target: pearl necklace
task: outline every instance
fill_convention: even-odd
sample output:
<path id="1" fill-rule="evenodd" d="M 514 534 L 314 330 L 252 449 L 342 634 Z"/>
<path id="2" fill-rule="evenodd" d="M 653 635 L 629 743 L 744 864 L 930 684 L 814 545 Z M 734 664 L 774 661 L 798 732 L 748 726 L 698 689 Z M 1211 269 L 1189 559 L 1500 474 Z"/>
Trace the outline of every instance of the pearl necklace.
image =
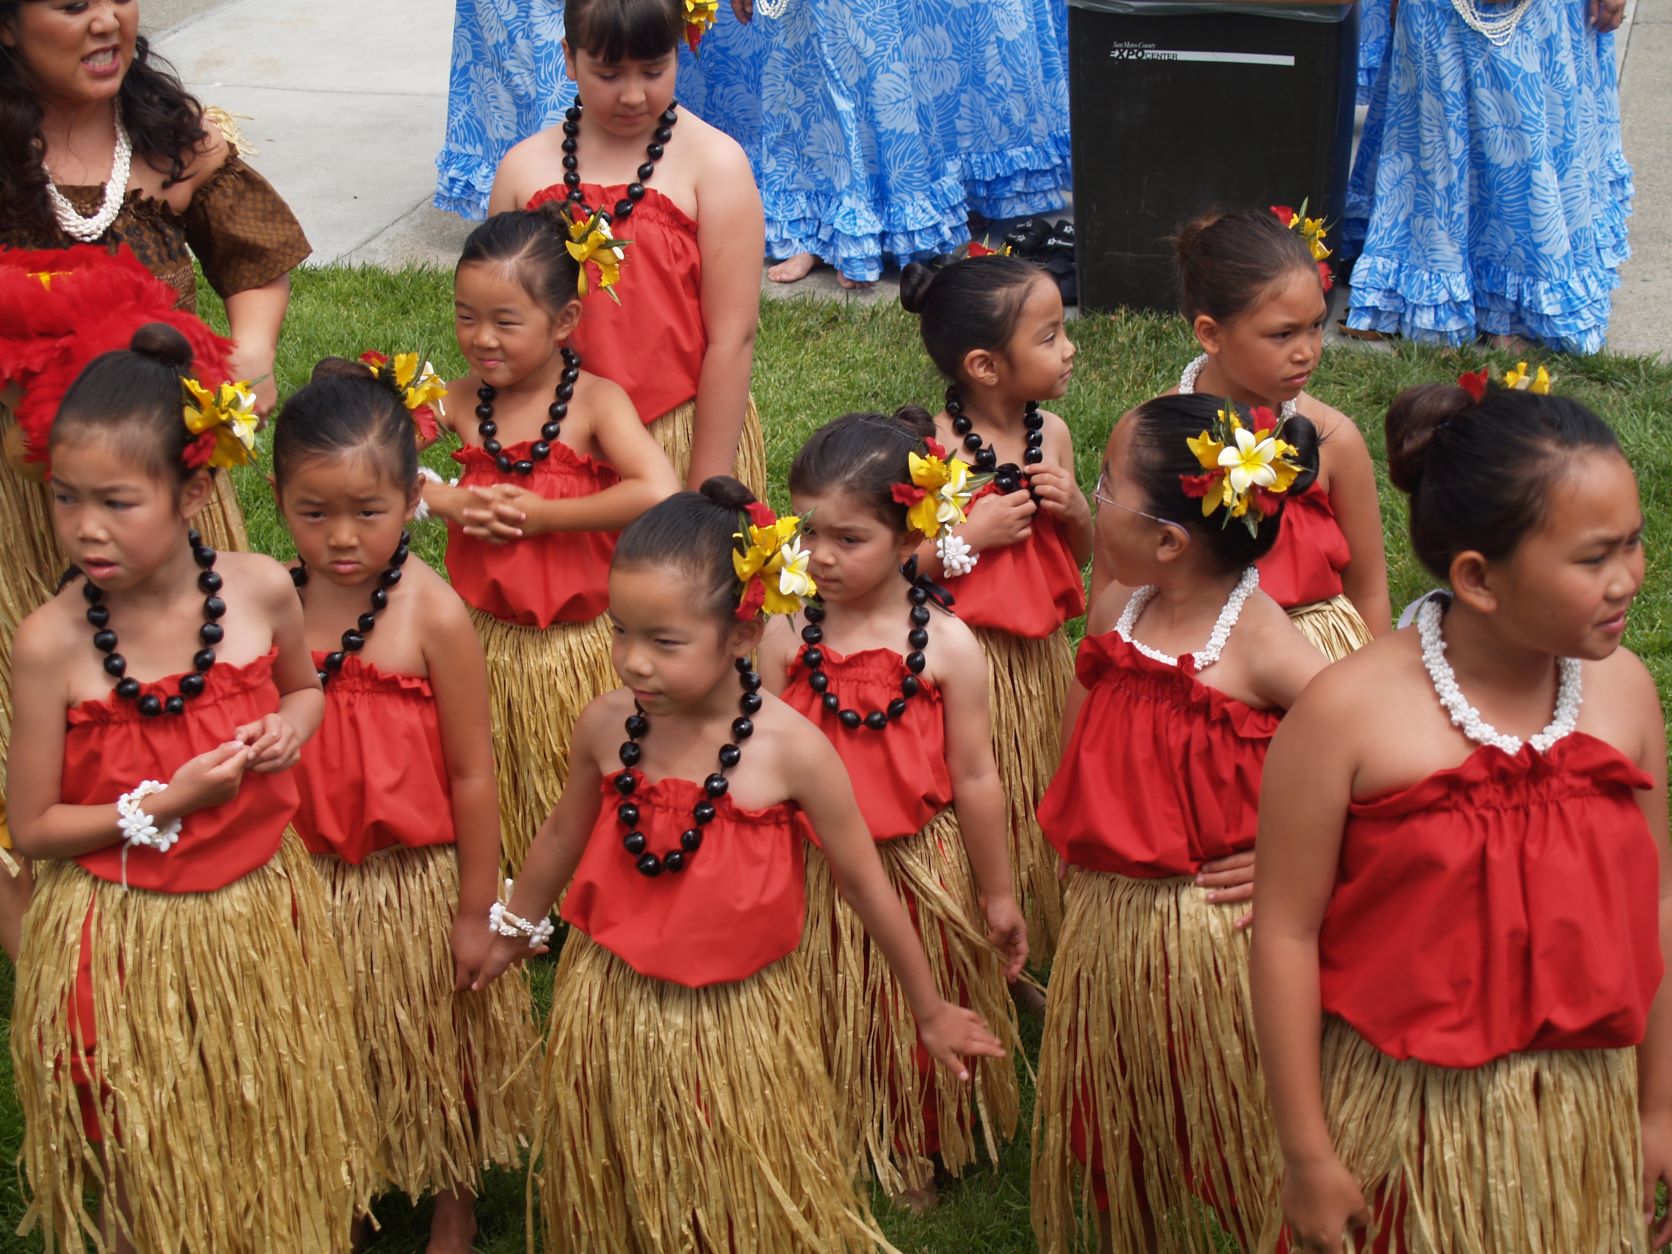
<path id="1" fill-rule="evenodd" d="M 116 141 L 110 176 L 105 185 L 101 206 L 92 217 L 84 217 L 49 178 L 47 193 L 59 226 L 68 236 L 85 243 L 95 241 L 106 233 L 120 212 L 125 199 L 131 171 L 132 149 L 131 141 L 122 120 L 120 107 L 113 109 Z"/>
<path id="2" fill-rule="evenodd" d="M 1196 385 L 1201 372 L 1209 361 L 1209 355 L 1204 353 L 1198 356 L 1185 367 L 1181 374 L 1178 385 L 1178 393 L 1182 395 L 1195 395 Z M 1286 421 L 1296 416 L 1297 408 L 1294 399 L 1282 402 L 1279 412 L 1280 419 Z"/>
<path id="3" fill-rule="evenodd" d="M 1452 0 L 1452 6 L 1465 25 L 1485 38 L 1496 47 L 1505 47 L 1531 7 L 1531 0 L 1520 0 L 1508 11 L 1489 16 L 1484 13 L 1476 0 Z"/>
<path id="4" fill-rule="evenodd" d="M 1259 572 L 1253 565 L 1243 572 L 1218 616 L 1205 646 L 1192 654 L 1197 672 L 1204 670 L 1218 661 L 1247 601 L 1259 585 Z M 1131 633 L 1144 607 L 1154 596 L 1156 589 L 1152 584 L 1134 590 L 1114 629 L 1120 637 L 1144 656 L 1166 665 L 1176 667 L 1180 664 L 1178 658 L 1147 646 L 1133 638 Z"/>
<path id="5" fill-rule="evenodd" d="M 1416 616 L 1424 663 L 1440 702 L 1453 723 L 1472 743 L 1495 746 L 1511 756 L 1519 755 L 1524 743 L 1519 737 L 1501 733 L 1485 721 L 1463 695 L 1445 655 L 1446 646 L 1441 627 L 1443 608 L 1439 598 L 1424 601 Z M 1542 754 L 1574 730 L 1581 704 L 1582 664 L 1577 658 L 1560 658 L 1559 679 L 1554 716 L 1548 726 L 1526 742 Z"/>

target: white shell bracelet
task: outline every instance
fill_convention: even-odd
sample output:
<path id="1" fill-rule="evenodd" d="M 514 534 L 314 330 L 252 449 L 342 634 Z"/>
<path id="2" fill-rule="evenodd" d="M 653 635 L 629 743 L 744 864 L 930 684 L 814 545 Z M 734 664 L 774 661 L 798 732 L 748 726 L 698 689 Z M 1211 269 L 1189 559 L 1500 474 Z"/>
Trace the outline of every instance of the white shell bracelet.
<path id="1" fill-rule="evenodd" d="M 961 577 L 971 572 L 979 560 L 979 554 L 975 552 L 966 540 L 952 532 L 948 532 L 937 541 L 936 552 L 946 576 L 954 578 Z"/>
<path id="2" fill-rule="evenodd" d="M 418 469 L 419 478 L 423 481 L 443 486 L 456 486 L 457 480 L 446 480 L 436 471 L 426 466 L 421 465 Z M 422 522 L 432 516 L 432 510 L 421 494 L 413 513 L 413 522 Z"/>
<path id="3" fill-rule="evenodd" d="M 498 901 L 490 908 L 488 921 L 490 929 L 498 935 L 510 938 L 526 938 L 531 949 L 546 945 L 556 929 L 548 917 L 536 924 L 513 913 L 508 909 L 506 901 Z M 506 899 L 511 896 L 515 883 L 507 879 L 504 886 Z"/>
<path id="4" fill-rule="evenodd" d="M 117 800 L 118 826 L 126 846 L 153 848 L 160 853 L 168 851 L 178 840 L 182 826 L 181 821 L 176 818 L 159 829 L 153 817 L 142 808 L 141 804 L 144 800 L 165 790 L 166 785 L 156 780 L 146 780 Z"/>

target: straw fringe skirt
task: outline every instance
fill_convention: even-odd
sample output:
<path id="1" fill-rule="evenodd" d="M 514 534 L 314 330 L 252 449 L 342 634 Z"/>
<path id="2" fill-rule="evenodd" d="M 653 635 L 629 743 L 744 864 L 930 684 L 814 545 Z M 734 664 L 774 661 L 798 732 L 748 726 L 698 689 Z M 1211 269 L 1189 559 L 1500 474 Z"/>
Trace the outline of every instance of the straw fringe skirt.
<path id="1" fill-rule="evenodd" d="M 1104 1246 L 1118 1251 L 1160 1249 L 1208 1254 L 1225 1248 L 1213 1231 L 1213 1217 L 1247 1250 L 1259 1230 L 1277 1166 L 1276 1142 L 1257 1062 L 1248 979 L 1249 936 L 1233 929 L 1247 905 L 1212 905 L 1189 879 L 1140 880 L 1076 870 L 1067 887 L 1065 921 L 1048 997 L 1033 1129 L 1032 1219 L 1041 1251 L 1096 1245 L 1092 1219 L 1105 1228 Z"/>
<path id="2" fill-rule="evenodd" d="M 741 1254 L 888 1249 L 840 1154 L 833 1093 L 817 1040 L 818 1026 L 802 957 L 794 953 L 745 980 L 694 989 L 641 976 L 578 930 L 571 930 L 559 959 L 529 1197 L 540 1209 L 545 1249 L 599 1254 L 707 1250 Z"/>
<path id="3" fill-rule="evenodd" d="M 1340 1020 L 1328 1019 L 1322 1047 L 1323 1094 L 1331 1134 L 1343 1164 L 1359 1180 L 1376 1218 L 1371 1231 L 1347 1247 L 1424 1254 L 1589 1254 L 1647 1252 L 1649 1245 L 1642 1207 L 1642 1166 L 1634 1049 L 1554 1051 L 1514 1054 L 1474 1069 L 1450 1069 L 1394 1059 L 1378 1051 Z M 1274 1249 L 1282 1217 L 1274 1202 L 1260 1250 Z"/>
<path id="4" fill-rule="evenodd" d="M 838 895 L 827 861 L 818 849 L 808 849 L 808 942 L 804 949 L 818 1009 L 818 1022 L 839 1103 L 845 1145 L 859 1147 L 862 1170 L 892 1195 L 928 1186 L 935 1172 L 927 1150 L 926 1105 L 933 1113 L 942 1161 L 950 1174 L 960 1175 L 977 1160 L 978 1144 L 996 1166 L 1000 1146 L 1014 1137 L 1019 1115 L 1019 1087 L 1013 1055 L 1021 1050 L 1015 1008 L 1005 981 L 1001 957 L 984 936 L 974 880 L 954 813 L 949 807 L 914 836 L 876 844 L 888 879 L 912 915 L 941 997 L 977 1011 L 1013 1056 L 972 1061 L 974 1082 L 965 1086 L 931 1060 L 927 1072 L 918 1066 L 920 1048 L 914 1018 L 890 966 L 872 946 L 856 914 Z"/>
<path id="5" fill-rule="evenodd" d="M 1074 675 L 1074 652 L 1063 629 L 1041 639 L 1020 637 L 998 630 L 977 627 L 974 633 L 987 658 L 989 702 L 994 753 L 1009 811 L 1010 855 L 1012 882 L 1027 923 L 1031 965 L 1041 969 L 1051 963 L 1062 922 L 1062 895 L 1057 873 L 1057 856 L 1039 827 L 1035 811 L 1059 764 L 1062 710 Z"/>
<path id="6" fill-rule="evenodd" d="M 509 874 L 516 875 L 539 829 L 559 800 L 567 780 L 570 739 L 575 721 L 594 698 L 621 685 L 611 663 L 611 633 L 607 614 L 584 623 L 557 623 L 545 629 L 511 624 L 471 607 L 470 613 L 483 647 L 487 664 L 504 861 Z"/>
<path id="7" fill-rule="evenodd" d="M 696 405 L 693 399 L 648 423 L 648 429 L 668 457 L 682 485 L 689 474 L 694 445 Z M 756 404 L 751 394 L 749 398 L 732 474 L 763 501 L 767 490 L 767 470 L 763 436 Z"/>
<path id="8" fill-rule="evenodd" d="M 458 899 L 458 858 L 453 845 L 381 850 L 357 866 L 330 855 L 313 857 L 330 902 L 333 929 L 346 972 L 356 1034 L 371 1093 L 374 1131 L 381 1136 L 380 1154 L 393 1184 L 412 1198 L 455 1189 L 479 1193 L 483 1166 L 519 1167 L 528 1141 L 536 1092 L 533 1059 L 538 1043 L 528 986 L 515 970 L 480 992 L 456 993 L 450 937 Z"/>
<path id="9" fill-rule="evenodd" d="M 376 1177 L 367 1137 L 372 1118 L 340 959 L 331 938 L 323 890 L 296 835 L 289 831 L 270 864 L 213 893 L 171 895 L 134 890 L 94 878 L 70 860 L 38 863 L 39 887 L 27 914 L 15 996 L 11 1051 L 18 1099 L 27 1123 L 21 1160 L 33 1199 L 23 1227 L 43 1226 L 47 1250 L 109 1249 L 83 1191 L 124 1198 L 123 1232 L 138 1250 L 220 1254 L 347 1250 L 352 1220 L 368 1208 Z M 83 937 L 90 938 L 90 980 L 96 1042 L 89 1052 L 75 1006 Z"/>
<path id="10" fill-rule="evenodd" d="M 1287 613 L 1294 624 L 1330 662 L 1338 661 L 1369 643 L 1372 637 L 1367 626 L 1354 605 L 1344 594 L 1326 600 L 1290 608 Z"/>

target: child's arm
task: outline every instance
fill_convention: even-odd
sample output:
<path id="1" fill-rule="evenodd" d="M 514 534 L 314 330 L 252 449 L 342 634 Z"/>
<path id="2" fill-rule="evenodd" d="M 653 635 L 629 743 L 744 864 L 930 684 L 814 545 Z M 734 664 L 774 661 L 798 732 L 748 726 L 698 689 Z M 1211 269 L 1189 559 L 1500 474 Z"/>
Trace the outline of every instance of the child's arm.
<path id="1" fill-rule="evenodd" d="M 287 770 L 299 761 L 301 745 L 316 732 L 324 714 L 324 697 L 318 674 L 305 643 L 302 606 L 288 571 L 270 559 L 259 555 L 237 554 L 240 580 L 260 598 L 260 607 L 271 624 L 273 644 L 277 650 L 272 676 L 281 695 L 279 711 L 236 729 L 235 737 L 249 747 L 248 769 L 265 774 Z"/>
<path id="2" fill-rule="evenodd" d="M 1392 621 L 1383 532 L 1373 463 L 1363 435 L 1350 419 L 1331 410 L 1334 420 L 1319 454 L 1327 464 L 1328 497 L 1347 544 L 1350 558 L 1342 573 L 1343 589 L 1375 637 L 1391 632 Z"/>
<path id="3" fill-rule="evenodd" d="M 1319 985 L 1318 933 L 1331 895 L 1355 768 L 1343 729 L 1362 716 L 1362 693 L 1333 675 L 1312 686 L 1281 725 L 1268 754 L 1263 775 L 1257 846 L 1262 867 L 1254 898 L 1260 925 L 1255 931 L 1251 963 L 1254 1016 L 1259 1050 L 1286 1170 L 1282 1190 L 1282 1207 L 1301 1248 L 1340 1250 L 1347 1225 L 1369 1219 L 1361 1188 L 1337 1157 L 1324 1115 L 1320 1064 L 1321 1004 Z"/>
<path id="4" fill-rule="evenodd" d="M 799 633 L 801 621 L 797 615 L 771 617 L 768 621 L 757 650 L 757 668 L 762 677 L 766 691 L 779 697 L 788 685 L 788 665 L 800 646 Z"/>
<path id="5" fill-rule="evenodd" d="M 1076 482 L 1072 438 L 1063 420 L 1055 414 L 1046 414 L 1051 452 L 1043 462 L 1030 471 L 1030 480 L 1041 507 L 1062 525 L 1077 563 L 1083 567 L 1093 557 L 1094 527 L 1089 503 Z"/>
<path id="6" fill-rule="evenodd" d="M 501 844 L 487 674 L 482 647 L 460 598 L 438 580 L 424 588 L 422 632 L 424 657 L 437 711 L 444 762 L 449 782 L 459 873 L 459 892 L 451 942 L 455 963 L 455 992 L 471 987 L 481 970 L 494 937 L 487 923 L 488 912 L 497 899 Z"/>
<path id="7" fill-rule="evenodd" d="M 793 762 L 789 772 L 799 802 L 818 836 L 838 888 L 892 968 L 911 1007 L 921 1039 L 931 1055 L 965 1081 L 970 1077 L 964 1056 L 1004 1057 L 1004 1049 L 976 1013 L 941 1000 L 920 941 L 886 876 L 839 755 L 819 731 L 807 722 L 785 732 L 781 740 Z"/>
<path id="8" fill-rule="evenodd" d="M 1016 980 L 1025 964 L 1028 948 L 1025 923 L 1015 897 L 1008 856 L 1008 819 L 1002 787 L 991 745 L 985 658 L 967 627 L 948 618 L 934 637 L 943 703 L 948 761 L 958 822 L 975 878 L 989 938 L 1004 956 L 1006 980 Z"/>
<path id="9" fill-rule="evenodd" d="M 570 772 L 564 792 L 532 844 L 507 908 L 520 918 L 534 923 L 545 918 L 577 867 L 597 818 L 601 795 L 600 751 L 605 745 L 612 751 L 619 738 L 620 717 L 607 708 L 614 694 L 607 694 L 593 701 L 575 722 L 570 748 Z M 495 936 L 485 961 L 471 988 L 481 990 L 513 963 L 546 950 L 532 949 L 524 938 Z"/>
<path id="10" fill-rule="evenodd" d="M 708 476 L 731 475 L 746 414 L 760 299 L 760 263 L 765 250 L 764 211 L 747 158 L 735 143 L 715 132 L 698 181 L 698 240 L 701 265 L 701 314 L 708 339 L 697 386 L 694 438 L 688 485 L 695 490 Z"/>
<path id="11" fill-rule="evenodd" d="M 13 649 L 14 682 L 12 735 L 9 746 L 7 784 L 8 820 L 17 852 L 33 858 L 69 858 L 115 845 L 122 840 L 117 804 L 73 805 L 62 803 L 60 790 L 65 750 L 65 713 L 71 701 L 65 677 L 70 636 L 64 630 L 62 617 L 51 604 L 28 617 L 15 633 Z M 185 763 L 168 779 L 166 788 L 142 801 L 142 808 L 161 827 L 200 809 L 224 803 L 236 795 L 250 752 L 242 743 L 230 741 Z"/>

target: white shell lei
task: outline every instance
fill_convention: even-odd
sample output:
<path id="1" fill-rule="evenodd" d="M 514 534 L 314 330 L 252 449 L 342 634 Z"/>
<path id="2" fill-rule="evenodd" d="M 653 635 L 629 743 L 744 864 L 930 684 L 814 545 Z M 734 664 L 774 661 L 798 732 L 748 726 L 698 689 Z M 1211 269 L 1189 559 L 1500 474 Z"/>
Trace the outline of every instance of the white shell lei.
<path id="1" fill-rule="evenodd" d="M 1507 12 L 1496 8 L 1490 16 L 1474 0 L 1452 0 L 1452 7 L 1465 24 L 1497 47 L 1505 47 L 1531 7 L 1532 0 L 1521 0 Z"/>
<path id="2" fill-rule="evenodd" d="M 1178 392 L 1182 395 L 1195 395 L 1197 381 L 1202 370 L 1209 361 L 1209 355 L 1204 353 L 1198 356 L 1185 367 L 1181 374 L 1178 385 Z M 1291 399 L 1282 403 L 1279 414 L 1281 420 L 1286 421 L 1295 416 L 1297 412 L 1295 401 Z"/>
<path id="3" fill-rule="evenodd" d="M 1259 585 L 1259 572 L 1250 565 L 1242 574 L 1219 614 L 1205 646 L 1193 654 L 1196 670 L 1200 672 L 1218 661 L 1247 601 Z M 1179 659 L 1147 646 L 1133 638 L 1131 633 L 1144 607 L 1157 591 L 1153 586 L 1146 585 L 1135 590 L 1115 626 L 1116 633 L 1142 655 L 1168 666 L 1179 666 Z"/>
<path id="4" fill-rule="evenodd" d="M 1485 721 L 1463 695 L 1445 655 L 1446 647 L 1441 629 L 1442 603 L 1438 598 L 1425 601 L 1416 616 L 1424 663 L 1440 702 L 1453 724 L 1472 742 L 1496 747 L 1512 756 L 1519 754 L 1524 742 L 1518 737 L 1501 733 Z M 1540 753 L 1547 752 L 1557 741 L 1574 731 L 1581 703 L 1582 663 L 1576 658 L 1561 658 L 1559 662 L 1559 680 L 1554 718 L 1544 730 L 1534 735 L 1528 743 Z"/>
<path id="5" fill-rule="evenodd" d="M 67 235 L 86 244 L 104 236 L 119 214 L 126 195 L 131 170 L 132 146 L 118 107 L 114 112 L 116 142 L 110 176 L 104 187 L 104 194 L 99 210 L 91 217 L 83 217 L 71 202 L 49 181 L 47 191 L 57 222 Z"/>

